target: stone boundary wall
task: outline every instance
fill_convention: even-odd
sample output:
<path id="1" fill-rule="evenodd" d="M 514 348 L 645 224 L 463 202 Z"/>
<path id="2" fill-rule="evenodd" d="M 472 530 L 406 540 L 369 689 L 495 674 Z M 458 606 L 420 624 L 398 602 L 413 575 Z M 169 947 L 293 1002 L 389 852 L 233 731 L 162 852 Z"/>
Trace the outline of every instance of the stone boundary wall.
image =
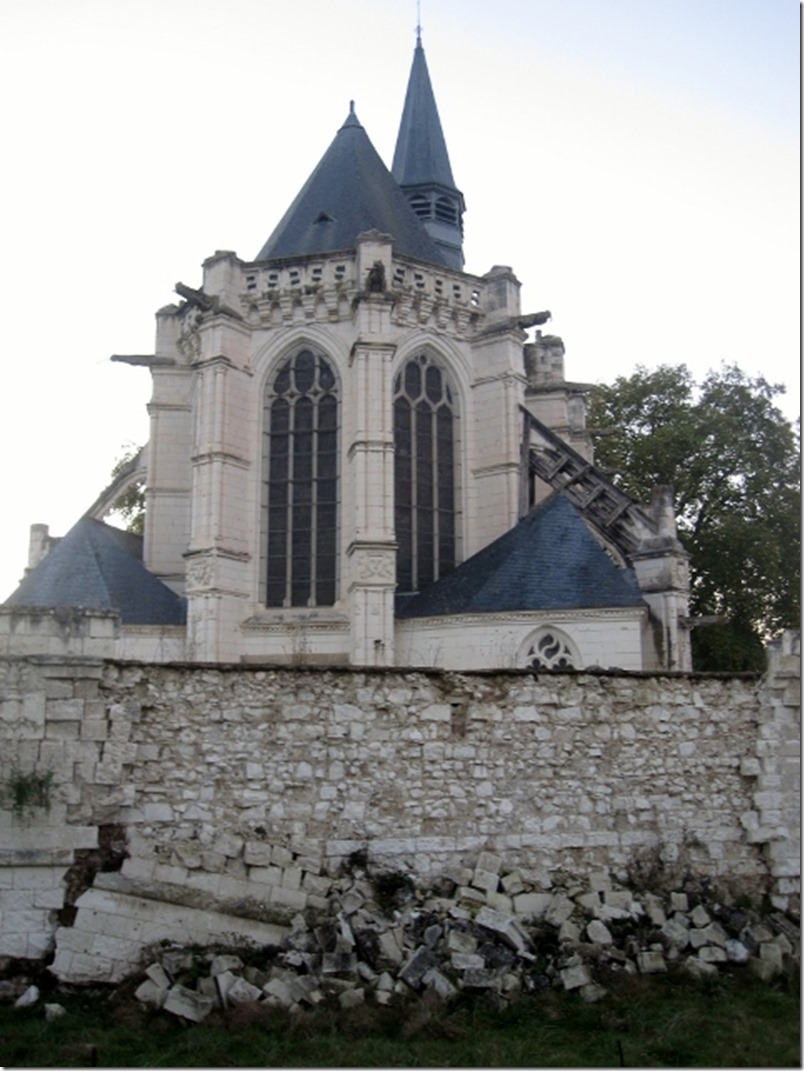
<path id="1" fill-rule="evenodd" d="M 430 879 L 489 850 L 523 872 L 534 887 L 549 888 L 557 870 L 582 877 L 603 867 L 622 880 L 642 875 L 704 878 L 755 896 L 770 893 L 777 908 L 798 908 L 799 837 L 799 636 L 790 632 L 771 651 L 767 676 L 493 672 L 480 673 L 145 664 L 41 657 L 0 660 L 0 787 L 27 773 L 53 771 L 52 807 L 15 815 L 6 793 L 0 817 L 0 956 L 41 956 L 56 930 L 59 898 L 104 825 L 125 827 L 129 851 L 114 895 L 181 905 L 270 923 L 268 904 L 287 915 L 316 901 L 316 876 L 334 872 L 352 853 L 366 851 L 372 864 Z"/>

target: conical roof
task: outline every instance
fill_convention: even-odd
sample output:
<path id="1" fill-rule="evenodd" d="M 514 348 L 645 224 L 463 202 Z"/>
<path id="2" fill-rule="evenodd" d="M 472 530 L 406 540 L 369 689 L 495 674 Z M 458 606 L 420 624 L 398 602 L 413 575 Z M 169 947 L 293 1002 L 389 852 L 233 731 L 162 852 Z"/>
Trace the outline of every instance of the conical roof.
<path id="1" fill-rule="evenodd" d="M 393 161 L 392 174 L 401 187 L 437 184 L 455 191 L 455 185 L 420 35 L 417 39 Z"/>
<path id="2" fill-rule="evenodd" d="M 49 608 L 66 607 L 119 612 L 123 624 L 184 625 L 186 614 L 184 600 L 148 571 L 142 563 L 142 538 L 88 517 L 84 517 L 62 538 L 24 579 L 16 590 L 5 602 L 5 606 Z"/>
<path id="3" fill-rule="evenodd" d="M 618 568 L 601 547 L 565 494 L 557 493 L 521 520 L 516 526 L 460 565 L 451 573 L 414 596 L 397 596 L 397 617 L 409 618 L 474 613 L 619 607 L 645 605 L 632 567 Z"/>
<path id="4" fill-rule="evenodd" d="M 446 266 L 445 255 L 432 240 L 409 205 L 404 195 L 377 153 L 351 107 L 348 116 L 321 160 L 255 259 L 261 261 L 302 255 L 321 254 L 354 249 L 359 234 L 372 228 L 392 235 L 395 253 Z"/>

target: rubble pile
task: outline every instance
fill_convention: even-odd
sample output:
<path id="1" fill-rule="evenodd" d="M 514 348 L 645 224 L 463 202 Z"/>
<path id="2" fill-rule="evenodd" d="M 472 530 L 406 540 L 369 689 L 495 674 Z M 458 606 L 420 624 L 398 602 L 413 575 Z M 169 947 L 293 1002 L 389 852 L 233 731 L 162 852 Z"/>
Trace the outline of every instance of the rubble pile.
<path id="1" fill-rule="evenodd" d="M 215 952 L 172 945 L 154 951 L 135 996 L 142 1003 L 197 1023 L 216 1008 L 257 1001 L 298 1014 L 326 1001 L 348 1008 L 365 1003 L 387 1005 L 431 992 L 446 1000 L 461 992 L 483 994 L 500 1008 L 526 992 L 553 986 L 578 993 L 583 1000 L 596 1001 L 606 996 L 605 980 L 618 972 L 647 975 L 681 968 L 696 976 L 715 975 L 723 965 L 745 965 L 767 981 L 800 959 L 800 927 L 780 912 L 764 914 L 683 892 L 637 894 L 616 884 L 606 872 L 594 874 L 582 885 L 569 878 L 538 889 L 520 872 L 501 873 L 502 859 L 484 852 L 474 868 L 453 868 L 427 892 L 416 890 L 406 875 L 357 872 L 332 880 L 324 898 L 328 910 L 295 915 L 282 945 Z"/>

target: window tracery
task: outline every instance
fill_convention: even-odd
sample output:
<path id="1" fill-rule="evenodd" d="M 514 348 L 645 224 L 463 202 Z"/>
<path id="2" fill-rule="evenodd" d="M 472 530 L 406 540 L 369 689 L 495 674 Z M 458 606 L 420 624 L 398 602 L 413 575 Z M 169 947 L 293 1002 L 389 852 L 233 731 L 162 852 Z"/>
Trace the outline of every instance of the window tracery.
<path id="1" fill-rule="evenodd" d="M 398 590 L 405 592 L 418 590 L 454 569 L 456 562 L 456 468 L 455 447 L 457 408 L 453 390 L 443 369 L 427 355 L 423 354 L 407 362 L 397 375 L 394 383 L 395 523 L 397 543 L 397 572 Z"/>
<path id="2" fill-rule="evenodd" d="M 337 561 L 339 392 L 334 371 L 327 359 L 305 348 L 284 362 L 266 389 L 263 462 L 263 506 L 266 535 L 265 577 L 265 604 L 270 607 L 331 606 L 336 600 Z"/>
<path id="3" fill-rule="evenodd" d="M 576 667 L 575 655 L 567 639 L 559 630 L 551 629 L 540 630 L 529 644 L 525 658 L 527 668 L 539 670 L 571 669 Z"/>

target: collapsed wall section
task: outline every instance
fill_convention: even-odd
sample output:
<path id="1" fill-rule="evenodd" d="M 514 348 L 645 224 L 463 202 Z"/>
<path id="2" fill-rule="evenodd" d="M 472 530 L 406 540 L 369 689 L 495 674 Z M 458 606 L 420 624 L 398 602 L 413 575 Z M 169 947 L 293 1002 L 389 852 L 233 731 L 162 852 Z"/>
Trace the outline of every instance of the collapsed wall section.
<path id="1" fill-rule="evenodd" d="M 98 875 L 90 891 L 72 887 L 79 915 L 98 932 L 90 945 L 62 927 L 59 948 L 74 956 L 80 978 L 100 977 L 90 964 L 106 948 L 112 974 L 131 960 L 132 939 L 158 932 L 169 940 L 173 918 L 214 934 L 239 917 L 255 928 L 290 922 L 294 913 L 320 905 L 320 875 L 334 872 L 355 853 L 365 853 L 373 865 L 413 874 L 425 881 L 488 850 L 524 873 L 535 887 L 549 888 L 557 870 L 582 876 L 602 867 L 626 881 L 640 866 L 690 875 L 756 895 L 769 892 L 778 908 L 798 903 L 797 658 L 789 641 L 766 678 L 608 673 L 447 672 L 162 665 L 38 657 L 0 661 L 3 807 L 0 816 L 6 849 L 0 857 L 1 956 L 42 955 L 64 917 L 56 902 L 101 827 L 123 828 L 129 843 L 121 874 Z M 49 783 L 48 805 L 14 809 L 7 792 L 16 777 Z M 121 935 L 128 943 L 119 963 L 109 951 Z M 48 891 L 34 898 L 37 881 Z"/>

